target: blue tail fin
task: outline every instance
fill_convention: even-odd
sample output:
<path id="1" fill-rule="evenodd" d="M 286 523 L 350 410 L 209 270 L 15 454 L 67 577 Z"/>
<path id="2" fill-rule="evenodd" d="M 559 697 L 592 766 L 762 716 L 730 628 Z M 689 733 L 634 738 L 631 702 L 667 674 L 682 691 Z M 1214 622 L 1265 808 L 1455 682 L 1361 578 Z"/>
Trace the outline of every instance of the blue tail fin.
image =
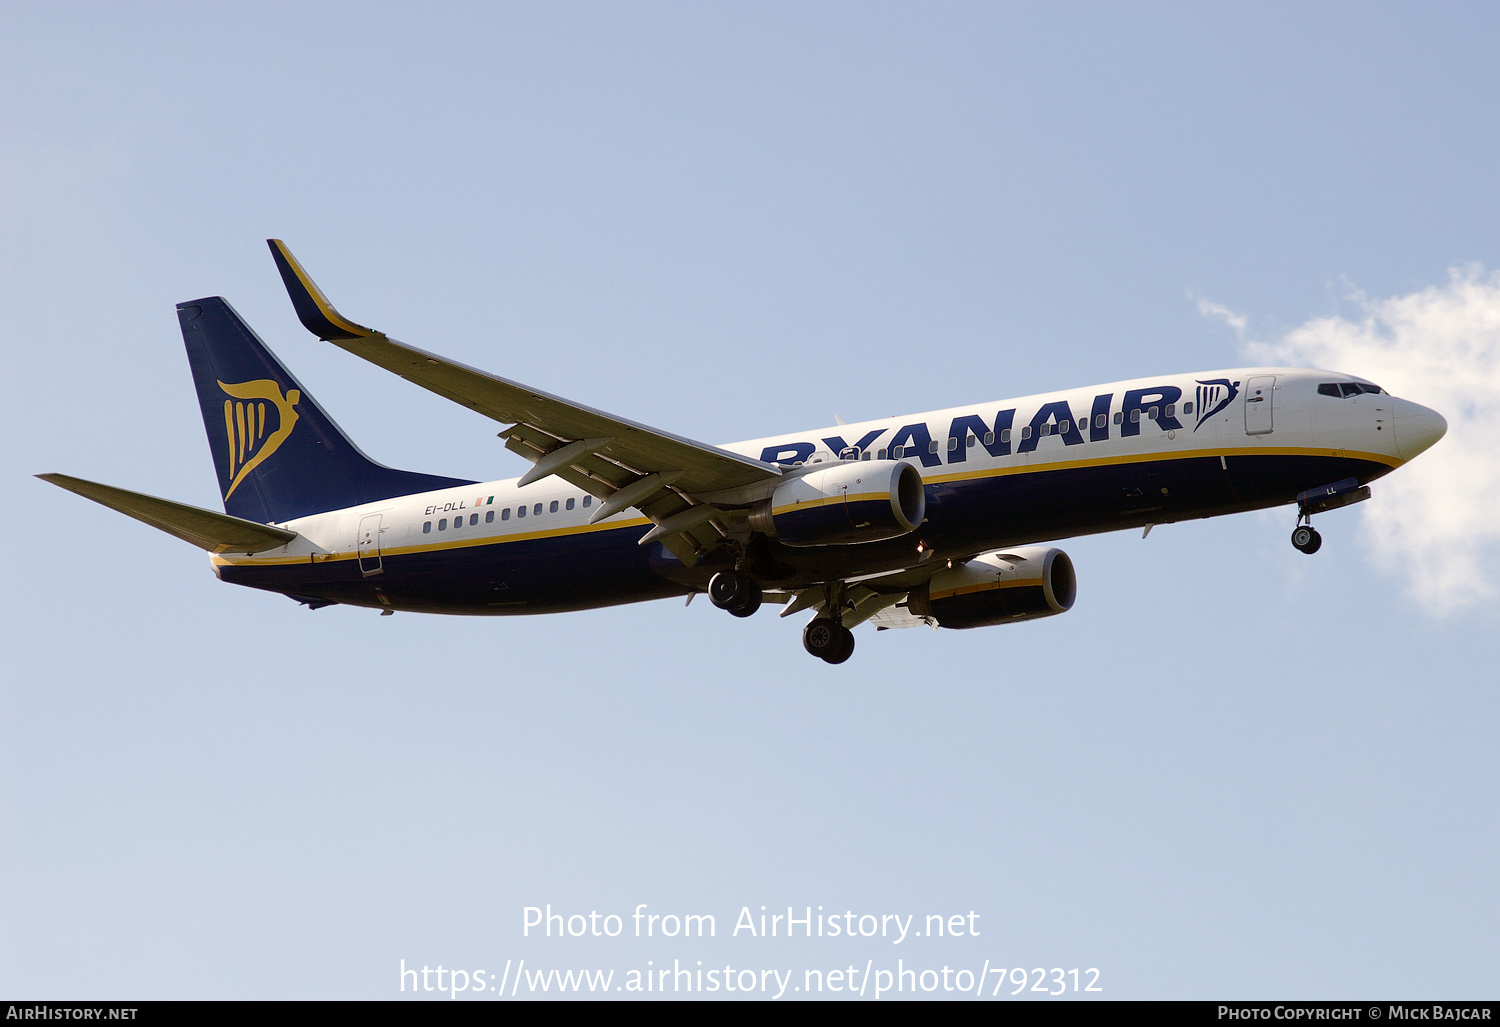
<path id="1" fill-rule="evenodd" d="M 283 522 L 302 516 L 409 494 L 469 484 L 466 480 L 391 469 L 369 459 L 351 442 L 223 298 L 211 297 L 178 304 L 178 314 L 227 514 L 260 523 Z"/>

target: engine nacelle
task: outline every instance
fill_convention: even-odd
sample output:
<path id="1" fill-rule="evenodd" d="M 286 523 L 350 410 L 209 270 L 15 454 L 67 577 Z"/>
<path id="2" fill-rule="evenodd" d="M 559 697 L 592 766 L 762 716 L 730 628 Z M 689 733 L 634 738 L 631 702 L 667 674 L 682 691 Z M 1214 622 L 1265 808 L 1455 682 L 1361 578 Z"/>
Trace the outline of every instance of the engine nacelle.
<path id="1" fill-rule="evenodd" d="M 909 593 L 906 608 L 914 615 L 932 617 L 942 628 L 967 628 L 988 626 L 1055 615 L 1071 609 L 1078 591 L 1073 563 L 1064 551 L 1045 547 L 1026 547 L 996 551 L 977 557 L 956 568 L 937 571 L 926 585 Z"/>
<path id="2" fill-rule="evenodd" d="M 750 509 L 750 527 L 791 546 L 835 545 L 879 541 L 898 537 L 914 530 L 925 518 L 925 495 L 920 471 L 904 461 L 879 460 L 871 461 L 842 461 L 801 475 L 779 486 L 770 498 Z"/>

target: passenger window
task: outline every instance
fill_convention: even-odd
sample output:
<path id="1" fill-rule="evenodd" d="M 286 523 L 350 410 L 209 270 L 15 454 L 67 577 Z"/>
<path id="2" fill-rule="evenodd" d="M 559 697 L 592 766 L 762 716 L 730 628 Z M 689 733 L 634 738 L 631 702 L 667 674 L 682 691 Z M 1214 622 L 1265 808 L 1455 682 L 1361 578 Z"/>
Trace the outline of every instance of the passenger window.
<path id="1" fill-rule="evenodd" d="M 1193 403 L 1190 401 L 1183 404 L 1183 411 L 1184 415 L 1191 415 L 1193 411 Z"/>
<path id="2" fill-rule="evenodd" d="M 447 518 L 439 519 L 438 526 L 438 530 L 441 531 L 446 530 L 447 526 Z"/>
<path id="3" fill-rule="evenodd" d="M 878 451 L 877 459 L 883 460 L 887 458 L 887 450 L 883 448 Z"/>
<path id="4" fill-rule="evenodd" d="M 947 448 L 949 452 L 953 452 L 957 450 L 959 441 L 956 436 L 952 436 L 948 439 Z"/>
<path id="5" fill-rule="evenodd" d="M 862 454 L 860 458 L 862 460 L 867 461 L 872 459 L 872 455 L 870 451 L 866 450 Z"/>
<path id="6" fill-rule="evenodd" d="M 966 447 L 972 448 L 978 441 L 977 437 L 971 434 L 966 437 Z"/>
<path id="7" fill-rule="evenodd" d="M 591 504 L 592 498 L 593 498 L 590 494 L 583 497 L 582 504 L 584 508 L 588 508 Z"/>
<path id="8" fill-rule="evenodd" d="M 1159 418 L 1159 407 L 1153 406 L 1148 409 L 1147 414 L 1148 418 L 1154 420 Z"/>
<path id="9" fill-rule="evenodd" d="M 1038 430 L 1038 435 L 1041 437 L 1046 437 L 1053 433 L 1053 427 L 1049 422 L 1040 426 Z"/>
<path id="10" fill-rule="evenodd" d="M 1107 423 L 1107 414 L 1101 413 L 1095 417 L 1095 427 L 1100 428 L 1106 427 Z"/>
<path id="11" fill-rule="evenodd" d="M 929 454 L 936 454 L 938 451 L 938 444 L 936 440 L 929 442 Z"/>
<path id="12" fill-rule="evenodd" d="M 511 513 L 511 508 L 504 508 L 501 513 L 501 520 L 506 521 L 510 519 Z"/>
<path id="13" fill-rule="evenodd" d="M 543 508 L 543 503 L 536 503 L 534 506 L 532 511 L 533 515 L 541 515 Z"/>
<path id="14" fill-rule="evenodd" d="M 1113 416 L 1113 421 L 1117 426 L 1123 422 L 1123 412 L 1115 412 Z M 1138 420 L 1138 416 L 1134 419 Z"/>
<path id="15" fill-rule="evenodd" d="M 896 446 L 891 449 L 890 454 L 892 459 L 901 459 L 904 455 L 904 446 Z"/>
<path id="16" fill-rule="evenodd" d="M 1032 434 L 1032 428 L 1028 424 L 1021 429 L 1021 438 L 1024 440 L 1031 438 Z"/>
<path id="17" fill-rule="evenodd" d="M 493 510 L 488 510 L 485 515 L 485 523 L 493 523 L 494 521 L 495 514 Z"/>
<path id="18" fill-rule="evenodd" d="M 1002 429 L 1000 438 L 1002 443 L 1008 443 L 1011 441 L 1012 429 Z"/>
<path id="19" fill-rule="evenodd" d="M 570 510 L 574 509 L 575 505 L 575 499 L 570 497 L 566 501 L 566 509 Z"/>
<path id="20" fill-rule="evenodd" d="M 992 432 L 985 433 L 983 441 L 986 446 L 992 445 L 994 441 L 994 433 Z"/>
<path id="21" fill-rule="evenodd" d="M 1063 434 L 1067 434 L 1071 427 L 1071 420 L 1065 419 L 1058 424 L 1057 429 L 1058 433 Z"/>
<path id="22" fill-rule="evenodd" d="M 517 507 L 517 518 L 524 518 L 527 514 L 527 507 L 523 505 Z"/>
<path id="23" fill-rule="evenodd" d="M 422 530 L 424 534 L 431 533 L 432 527 L 432 523 L 433 522 L 429 521 L 424 522 Z"/>
<path id="24" fill-rule="evenodd" d="M 1138 423 L 1141 418 L 1139 409 L 1132 409 L 1130 416 L 1131 423 Z"/>
<path id="25" fill-rule="evenodd" d="M 470 519 L 469 522 L 471 526 L 477 525 L 480 516 L 476 513 L 470 515 Z"/>
<path id="26" fill-rule="evenodd" d="M 1165 408 L 1165 416 L 1169 418 L 1175 416 L 1175 404 L 1168 404 Z"/>
<path id="27" fill-rule="evenodd" d="M 549 508 L 549 512 L 554 513 L 559 512 L 559 501 L 553 500 L 550 504 Z"/>

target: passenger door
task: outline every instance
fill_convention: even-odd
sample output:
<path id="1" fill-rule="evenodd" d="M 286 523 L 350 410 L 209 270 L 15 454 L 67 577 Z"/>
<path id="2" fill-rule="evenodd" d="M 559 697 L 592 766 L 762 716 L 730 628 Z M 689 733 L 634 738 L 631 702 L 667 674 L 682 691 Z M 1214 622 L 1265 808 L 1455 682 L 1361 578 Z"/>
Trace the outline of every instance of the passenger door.
<path id="1" fill-rule="evenodd" d="M 1247 435 L 1257 435 L 1268 434 L 1273 431 L 1273 401 L 1276 376 L 1264 375 L 1250 377 L 1246 384 L 1244 403 L 1245 431 Z"/>

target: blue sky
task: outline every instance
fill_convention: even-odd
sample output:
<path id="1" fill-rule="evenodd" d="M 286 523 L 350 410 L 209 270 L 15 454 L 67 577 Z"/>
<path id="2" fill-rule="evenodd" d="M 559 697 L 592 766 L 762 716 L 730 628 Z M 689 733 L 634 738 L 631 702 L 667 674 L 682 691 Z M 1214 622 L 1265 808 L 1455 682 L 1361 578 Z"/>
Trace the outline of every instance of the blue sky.
<path id="1" fill-rule="evenodd" d="M 1500 492 L 1488 440 L 1500 426 L 1500 210 L 1493 5 L 435 5 L 11 5 L 0 16 L 0 306 L 6 604 L 0 674 L 0 992 L 41 997 L 400 997 L 398 965 L 643 968 L 673 961 L 793 969 L 859 965 L 1099 967 L 1106 998 L 1494 996 L 1497 946 L 1496 535 L 1486 516 Z M 1311 560 L 1288 546 L 1289 510 L 1063 542 L 1079 568 L 1080 602 L 1065 618 L 973 632 L 864 632 L 849 665 L 817 665 L 770 609 L 745 622 L 676 601 L 546 618 L 480 620 L 321 609 L 215 583 L 200 552 L 28 477 L 56 470 L 209 507 L 218 499 L 172 304 L 201 295 L 226 295 L 363 449 L 389 465 L 481 479 L 521 473 L 490 423 L 312 339 L 295 321 L 262 240 L 283 237 L 346 314 L 422 347 L 688 437 L 721 441 L 1146 375 L 1286 360 L 1362 374 L 1450 416 L 1450 437 L 1357 508 L 1321 518 L 1325 548 Z M 980 912 L 981 937 L 889 942 L 729 937 L 741 906 L 913 914 Z M 714 940 L 522 938 L 522 908 L 549 903 L 563 911 L 714 913 Z"/>

